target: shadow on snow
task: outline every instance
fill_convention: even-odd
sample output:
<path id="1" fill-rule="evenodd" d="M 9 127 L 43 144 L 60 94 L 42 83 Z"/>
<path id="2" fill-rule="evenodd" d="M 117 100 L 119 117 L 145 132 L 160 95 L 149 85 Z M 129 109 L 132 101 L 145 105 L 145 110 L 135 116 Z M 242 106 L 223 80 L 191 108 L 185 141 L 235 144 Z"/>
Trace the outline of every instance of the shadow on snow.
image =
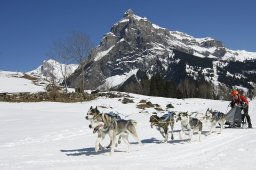
<path id="1" fill-rule="evenodd" d="M 84 156 L 98 155 L 104 153 L 110 152 L 110 149 L 106 148 L 104 148 L 101 150 L 97 152 L 95 152 L 95 147 L 87 147 L 89 148 L 75 149 L 74 149 L 67 150 L 63 149 L 59 151 L 62 152 L 66 154 L 68 156 L 77 156 L 86 155 Z M 162 140 L 157 139 L 153 137 L 152 138 L 140 140 L 144 144 L 150 144 L 154 143 L 157 144 L 161 144 L 162 142 Z M 184 144 L 190 141 L 187 139 L 178 140 L 180 139 L 173 139 L 175 140 L 170 140 L 166 143 L 175 144 Z M 207 131 L 202 131 L 202 135 L 207 136 L 209 132 Z M 125 152 L 127 151 L 122 151 L 115 149 L 115 152 Z M 130 144 L 139 144 L 136 142 L 130 142 Z"/>
<path id="2" fill-rule="evenodd" d="M 63 150 L 65 149 L 60 150 L 60 152 L 64 152 L 67 156 L 79 156 L 86 155 L 84 156 L 98 155 L 104 153 L 110 152 L 110 149 L 107 149 L 105 148 L 97 152 L 95 152 L 95 147 L 88 147 L 90 148 L 75 149 L 67 150 Z M 126 152 L 124 151 L 116 150 L 115 148 L 115 152 Z"/>

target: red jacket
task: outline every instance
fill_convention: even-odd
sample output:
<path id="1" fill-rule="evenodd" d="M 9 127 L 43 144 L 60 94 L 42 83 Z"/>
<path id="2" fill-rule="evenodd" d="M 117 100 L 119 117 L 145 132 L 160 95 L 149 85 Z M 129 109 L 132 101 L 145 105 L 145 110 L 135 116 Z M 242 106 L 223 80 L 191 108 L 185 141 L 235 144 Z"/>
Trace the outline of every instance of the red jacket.
<path id="1" fill-rule="evenodd" d="M 248 107 L 249 105 L 249 103 L 246 97 L 242 95 L 240 95 L 239 94 L 238 99 L 233 99 L 232 102 L 233 104 L 242 105 L 244 102 Z"/>

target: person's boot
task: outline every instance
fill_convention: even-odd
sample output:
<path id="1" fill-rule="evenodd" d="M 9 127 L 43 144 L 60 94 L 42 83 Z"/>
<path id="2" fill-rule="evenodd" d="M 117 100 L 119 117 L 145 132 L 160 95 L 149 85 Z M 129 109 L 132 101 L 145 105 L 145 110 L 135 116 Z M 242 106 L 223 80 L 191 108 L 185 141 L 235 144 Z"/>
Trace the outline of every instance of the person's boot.
<path id="1" fill-rule="evenodd" d="M 247 119 L 248 124 L 248 128 L 252 128 L 251 120 L 249 116 Z"/>
<path id="2" fill-rule="evenodd" d="M 237 127 L 241 127 L 241 123 L 237 123 L 236 126 Z"/>

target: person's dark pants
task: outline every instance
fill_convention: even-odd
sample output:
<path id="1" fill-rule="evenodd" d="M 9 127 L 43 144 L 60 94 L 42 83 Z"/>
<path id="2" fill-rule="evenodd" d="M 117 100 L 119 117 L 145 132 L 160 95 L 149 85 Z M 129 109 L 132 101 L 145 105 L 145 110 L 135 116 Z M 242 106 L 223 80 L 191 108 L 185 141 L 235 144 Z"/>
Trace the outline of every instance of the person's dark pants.
<path id="1" fill-rule="evenodd" d="M 247 107 L 243 109 L 244 113 L 243 115 L 242 113 L 242 121 L 244 121 L 245 116 L 248 123 L 248 128 L 252 128 L 251 120 L 249 115 L 248 112 L 248 107 Z"/>

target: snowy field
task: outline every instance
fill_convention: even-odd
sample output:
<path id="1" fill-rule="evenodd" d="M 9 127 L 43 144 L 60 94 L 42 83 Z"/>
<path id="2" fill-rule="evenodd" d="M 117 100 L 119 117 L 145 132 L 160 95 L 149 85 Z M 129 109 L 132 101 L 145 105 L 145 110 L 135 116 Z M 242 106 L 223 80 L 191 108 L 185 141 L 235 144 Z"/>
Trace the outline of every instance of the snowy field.
<path id="1" fill-rule="evenodd" d="M 35 85 L 32 81 L 25 78 L 23 78 L 24 74 L 20 72 L 16 72 L 2 71 L 0 69 L 0 93 L 4 93 L 6 92 L 10 93 L 23 92 L 29 92 L 33 93 L 36 92 L 40 92 L 45 91 L 44 87 Z"/>
<path id="2" fill-rule="evenodd" d="M 113 170 L 139 170 L 143 169 L 152 170 L 182 169 L 198 170 L 213 169 L 222 170 L 226 169 L 239 170 L 251 170 L 256 169 L 256 133 L 255 129 L 224 129 L 222 134 L 214 133 L 209 136 L 209 124 L 204 123 L 202 141 L 199 143 L 197 134 L 195 134 L 191 143 L 185 140 L 179 140 L 178 130 L 180 129 L 180 121 L 175 126 L 174 141 L 169 140 L 168 143 L 159 143 L 163 138 L 155 128 L 151 128 L 149 122 L 149 115 L 156 110 L 152 109 L 143 112 L 136 108 L 136 104 L 142 99 L 146 99 L 154 104 L 159 104 L 163 109 L 167 104 L 172 103 L 175 111 L 194 111 L 205 112 L 207 108 L 212 108 L 226 113 L 227 109 L 228 101 L 219 101 L 200 99 L 188 99 L 184 100 L 156 97 L 151 97 L 131 94 L 135 103 L 127 104 L 123 104 L 116 98 L 100 98 L 93 101 L 80 103 L 56 103 L 50 102 L 28 103 L 12 103 L 0 102 L 0 169 L 5 170 L 20 169 L 24 170 L 59 169 Z M 91 106 L 100 106 L 113 107 L 113 109 L 105 109 L 105 113 L 111 110 L 127 115 L 126 119 L 133 119 L 137 121 L 137 130 L 143 146 L 139 146 L 132 137 L 128 138 L 131 143 L 131 153 L 126 153 L 126 144 L 121 144 L 116 148 L 116 152 L 110 157 L 108 149 L 95 153 L 94 149 L 95 147 L 96 136 L 88 126 L 89 122 L 84 117 Z M 254 127 L 256 120 L 256 100 L 250 102 L 250 113 Z M 109 139 L 108 137 L 104 140 L 104 145 L 108 145 Z"/>

